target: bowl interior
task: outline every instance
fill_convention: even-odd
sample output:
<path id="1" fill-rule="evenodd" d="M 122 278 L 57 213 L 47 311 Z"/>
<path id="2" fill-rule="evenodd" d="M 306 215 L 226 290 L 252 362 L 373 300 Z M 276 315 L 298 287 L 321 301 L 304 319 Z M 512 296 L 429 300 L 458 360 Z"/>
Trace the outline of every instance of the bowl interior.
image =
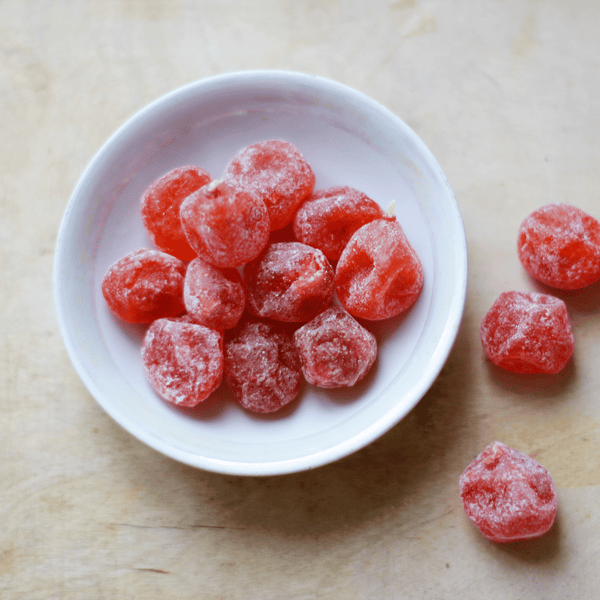
<path id="1" fill-rule="evenodd" d="M 219 76 L 185 86 L 154 102 L 129 120 L 109 139 L 86 169 L 71 198 L 59 233 L 55 263 L 55 295 L 60 327 L 73 364 L 93 396 L 118 423 L 151 447 L 185 463 L 210 470 L 232 474 L 263 475 L 299 471 L 335 460 L 369 443 L 399 421 L 423 396 L 443 366 L 457 333 L 465 301 L 466 279 L 466 248 L 461 216 L 449 185 L 436 160 L 410 128 L 388 110 L 355 90 L 325 79 L 290 72 L 256 71 Z M 322 390 L 305 384 L 297 400 L 277 414 L 262 416 L 246 412 L 234 401 L 225 384 L 195 410 L 171 408 L 154 393 L 144 375 L 139 351 L 146 327 L 122 323 L 111 314 L 101 294 L 101 280 L 109 266 L 131 250 L 152 246 L 143 228 L 139 208 L 141 194 L 151 182 L 174 167 L 195 163 L 218 179 L 234 153 L 252 142 L 275 138 L 288 140 L 297 146 L 314 169 L 318 188 L 346 184 L 361 190 L 385 208 L 395 200 L 397 218 L 424 265 L 425 283 L 421 296 L 406 315 L 367 325 L 379 341 L 379 357 L 368 378 L 352 389 Z"/>

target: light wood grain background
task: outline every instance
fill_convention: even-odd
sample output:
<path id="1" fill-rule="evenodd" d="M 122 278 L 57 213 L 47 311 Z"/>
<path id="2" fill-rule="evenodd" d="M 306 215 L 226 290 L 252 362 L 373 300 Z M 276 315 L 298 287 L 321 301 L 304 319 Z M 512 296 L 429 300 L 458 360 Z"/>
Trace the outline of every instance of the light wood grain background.
<path id="1" fill-rule="evenodd" d="M 592 598 L 600 582 L 600 285 L 575 293 L 557 293 L 567 302 L 576 338 L 576 355 L 564 372 L 553 378 L 515 376 L 492 367 L 484 360 L 478 337 L 479 322 L 499 292 L 541 289 L 522 271 L 514 248 L 520 220 L 542 204 L 564 200 L 600 217 L 600 3 L 523 0 L 350 0 L 171 0 L 0 0 L 0 549 L 0 596 L 3 600 L 144 598 L 278 600 L 446 599 L 509 600 Z M 271 478 L 241 478 L 208 473 L 175 463 L 143 445 L 114 423 L 92 399 L 70 364 L 57 327 L 52 296 L 52 264 L 57 231 L 72 190 L 90 159 L 113 131 L 145 104 L 185 83 L 221 72 L 259 68 L 289 69 L 332 78 L 372 96 L 405 120 L 429 146 L 449 178 L 463 214 L 469 247 L 470 271 L 465 319 L 450 359 L 430 391 L 407 417 L 382 438 L 348 458 L 310 472 Z M 540 540 L 503 546 L 487 543 L 464 516 L 458 494 L 458 476 L 480 450 L 496 438 L 534 456 L 552 472 L 559 490 L 559 515 L 554 529 Z"/>

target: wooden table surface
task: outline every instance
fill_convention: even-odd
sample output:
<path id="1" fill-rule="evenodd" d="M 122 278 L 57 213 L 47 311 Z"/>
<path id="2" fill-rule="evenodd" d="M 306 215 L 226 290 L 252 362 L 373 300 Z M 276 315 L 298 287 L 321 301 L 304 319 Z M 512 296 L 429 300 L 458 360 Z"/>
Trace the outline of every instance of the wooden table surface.
<path id="1" fill-rule="evenodd" d="M 516 255 L 516 233 L 523 218 L 543 204 L 564 200 L 600 219 L 600 3 L 592 0 L 568 3 L 557 0 L 400 0 L 396 1 L 192 0 L 3 0 L 0 4 L 0 226 L 2 266 L 0 298 L 0 599 L 48 600 L 133 598 L 222 599 L 462 599 L 511 600 L 592 598 L 600 582 L 600 283 L 578 292 L 555 292 L 567 303 L 576 341 L 575 355 L 565 370 L 554 377 L 512 375 L 490 365 L 484 358 L 477 330 L 484 314 L 501 291 L 542 289 L 524 273 Z M 182 465 L 145 446 L 112 421 L 87 391 L 70 362 L 62 342 L 53 306 L 52 271 L 57 230 L 76 182 L 103 142 L 138 109 L 182 84 L 220 73 L 250 69 L 286 69 L 324 76 L 356 88 L 384 104 L 413 128 L 437 157 L 455 193 L 465 222 L 470 264 L 466 311 L 456 344 L 438 380 L 414 410 L 387 434 L 356 454 L 313 471 L 271 478 L 223 476 Z M 458 492 L 458 477 L 479 451 L 496 438 L 533 456 L 551 471 L 558 488 L 560 512 L 548 535 L 526 543 L 499 545 L 486 541 L 464 516 Z"/>

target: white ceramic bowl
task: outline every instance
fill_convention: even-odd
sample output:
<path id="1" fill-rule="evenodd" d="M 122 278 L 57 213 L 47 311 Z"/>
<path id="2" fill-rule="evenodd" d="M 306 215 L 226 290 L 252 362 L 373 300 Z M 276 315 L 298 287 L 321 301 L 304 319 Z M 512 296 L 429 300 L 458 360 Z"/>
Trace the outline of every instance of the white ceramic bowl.
<path id="1" fill-rule="evenodd" d="M 415 406 L 437 377 L 451 349 L 461 321 L 466 294 L 467 256 L 463 225 L 455 198 L 444 174 L 429 150 L 408 126 L 380 104 L 353 89 L 326 79 L 297 73 L 277 71 L 247 71 L 208 78 L 177 89 L 144 108 L 118 129 L 99 151 L 81 177 L 68 206 L 58 236 L 54 271 L 55 299 L 61 332 L 72 362 L 89 391 L 112 418 L 141 441 L 178 461 L 211 471 L 243 475 L 270 475 L 300 471 L 323 465 L 358 450 L 391 428 Z M 305 384 L 297 400 L 277 414 L 262 416 L 245 412 L 233 399 L 225 384 L 195 410 L 182 410 L 167 405 L 153 392 L 143 373 L 140 350 L 145 327 L 124 324 L 111 314 L 101 294 L 101 281 L 109 265 L 138 247 L 151 247 L 141 221 L 139 206 L 142 191 L 155 179 L 178 165 L 195 164 L 208 170 L 214 178 L 220 177 L 228 161 L 240 148 L 257 141 L 275 138 L 288 140 L 299 148 L 314 169 L 318 188 L 339 185 L 353 185 L 385 207 L 394 199 L 397 217 L 424 265 L 425 283 L 421 295 L 407 315 L 370 325 L 379 340 L 379 357 L 367 379 L 354 388 L 339 390 L 317 389 Z"/>

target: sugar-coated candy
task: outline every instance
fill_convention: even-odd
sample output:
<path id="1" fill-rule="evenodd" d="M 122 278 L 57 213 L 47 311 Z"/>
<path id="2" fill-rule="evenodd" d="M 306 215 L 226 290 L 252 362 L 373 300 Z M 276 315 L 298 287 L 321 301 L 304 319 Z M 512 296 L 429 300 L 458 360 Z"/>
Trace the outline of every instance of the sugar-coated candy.
<path id="1" fill-rule="evenodd" d="M 532 458 L 500 442 L 496 441 L 483 450 L 461 475 L 459 481 L 460 494 L 465 512 L 469 518 L 486 538 L 494 542 L 512 542 L 537 537 L 548 531 L 553 525 L 557 510 L 557 491 L 553 480 L 548 470 Z"/>
<path id="2" fill-rule="evenodd" d="M 142 347 L 142 360 L 146 375 L 153 389 L 166 401 L 181 407 L 194 407 L 209 396 L 219 385 L 222 379 L 224 366 L 223 341 L 221 333 L 201 325 L 189 322 L 185 319 L 158 319 L 151 325 L 146 333 Z"/>
<path id="3" fill-rule="evenodd" d="M 217 179 L 187 197 L 180 207 L 180 216 L 184 231 L 191 246 L 200 258 L 213 265 L 222 268 L 237 267 L 258 256 L 267 243 L 270 230 L 270 222 L 267 208 L 264 203 L 254 192 L 245 190 Z"/>
<path id="4" fill-rule="evenodd" d="M 518 256 L 525 270 L 537 280 L 552 287 L 568 290 L 581 288 L 600 280 L 600 224 L 597 220 L 578 208 L 564 203 L 557 203 L 544 206 L 530 214 L 521 224 L 518 234 Z"/>
<path id="5" fill-rule="evenodd" d="M 213 329 L 230 329 L 237 325 L 242 315 L 245 305 L 245 295 L 242 277 L 237 269 L 219 269 L 198 258 L 188 264 L 184 286 L 184 302 L 187 310 L 197 323 Z"/>
<path id="6" fill-rule="evenodd" d="M 494 303 L 482 321 L 480 328 L 481 341 L 486 355 L 495 364 L 507 370 L 523 374 L 540 373 L 553 374 L 562 370 L 574 351 L 574 341 L 566 306 L 562 300 L 546 294 L 510 291 L 502 293 Z"/>
<path id="7" fill-rule="evenodd" d="M 281 328 L 273 324 L 255 321 L 247 321 L 242 325 L 234 338 L 225 344 L 225 378 L 234 396 L 242 406 L 254 412 L 267 413 L 278 410 L 293 400 L 298 394 L 302 380 L 300 362 L 297 351 L 289 335 Z"/>
<path id="8" fill-rule="evenodd" d="M 280 140 L 268 140 L 253 144 L 243 149 L 234 156 L 226 169 L 224 178 L 237 184 L 257 194 L 265 203 L 269 211 L 271 231 L 281 229 L 291 222 L 298 206 L 311 194 L 315 184 L 315 176 L 310 166 L 301 153 L 293 144 Z"/>
<path id="9" fill-rule="evenodd" d="M 345 186 L 337 186 L 314 191 L 308 199 L 300 206 L 295 215 L 293 223 L 294 232 L 298 241 L 320 249 L 329 260 L 335 261 L 339 259 L 343 250 L 354 233 L 362 226 L 369 222 L 386 217 L 385 213 L 379 205 L 365 194 L 351 187 Z"/>
<path id="10" fill-rule="evenodd" d="M 365 376 L 375 361 L 377 354 L 377 343 L 375 337 L 342 308 L 336 306 L 332 306 L 298 329 L 294 334 L 293 339 L 300 356 L 303 374 L 309 383 L 324 388 L 335 388 L 353 386 Z"/>
<path id="11" fill-rule="evenodd" d="M 370 320 L 379 320 L 389 318 L 399 314 L 408 309 L 417 299 L 422 289 L 424 278 L 422 266 L 418 256 L 408 241 L 400 224 L 395 220 L 379 219 L 362 226 L 355 232 L 343 251 L 336 268 L 335 281 L 338 298 L 346 310 L 354 316 Z"/>
<path id="12" fill-rule="evenodd" d="M 175 257 L 160 251 L 147 249 L 139 249 L 128 254 L 116 262 L 109 268 L 102 281 L 102 293 L 111 310 L 124 321 L 132 323 L 149 323 L 159 318 L 177 316 L 185 312 L 183 294 L 186 266 L 182 261 Z"/>
<path id="13" fill-rule="evenodd" d="M 244 272 L 248 309 L 253 315 L 285 322 L 307 322 L 328 307 L 334 295 L 334 271 L 327 259 L 320 250 L 298 242 L 271 243 L 258 258 L 245 265 Z"/>
<path id="14" fill-rule="evenodd" d="M 196 257 L 196 253 L 189 244 L 182 228 L 180 217 L 180 205 L 186 197 L 211 181 L 210 175 L 205 170 L 195 166 L 185 166 L 174 169 L 151 184 L 143 194 L 141 202 L 141 209 L 143 224 L 154 244 L 161 250 L 187 262 Z"/>

